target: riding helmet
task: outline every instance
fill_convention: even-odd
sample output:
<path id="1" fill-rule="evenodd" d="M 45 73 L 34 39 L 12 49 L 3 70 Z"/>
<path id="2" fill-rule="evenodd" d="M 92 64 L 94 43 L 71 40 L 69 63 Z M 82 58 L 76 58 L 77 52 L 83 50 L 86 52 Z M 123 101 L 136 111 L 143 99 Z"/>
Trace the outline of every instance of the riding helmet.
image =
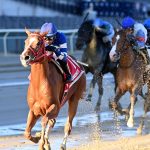
<path id="1" fill-rule="evenodd" d="M 95 19 L 93 24 L 95 25 L 93 26 L 100 27 L 104 24 L 104 21 L 101 19 L 99 18 L 97 18 Z"/>
<path id="2" fill-rule="evenodd" d="M 148 19 L 146 19 L 143 24 L 145 27 L 145 28 L 150 30 L 150 18 Z"/>
<path id="3" fill-rule="evenodd" d="M 57 31 L 57 30 L 56 26 L 52 23 L 44 23 L 42 26 L 40 31 L 41 33 L 48 32 L 47 36 L 50 37 L 52 37 L 56 35 Z"/>
<path id="4" fill-rule="evenodd" d="M 133 18 L 129 17 L 125 17 L 122 22 L 122 27 L 123 29 L 132 28 L 134 26 L 135 22 L 135 20 Z"/>

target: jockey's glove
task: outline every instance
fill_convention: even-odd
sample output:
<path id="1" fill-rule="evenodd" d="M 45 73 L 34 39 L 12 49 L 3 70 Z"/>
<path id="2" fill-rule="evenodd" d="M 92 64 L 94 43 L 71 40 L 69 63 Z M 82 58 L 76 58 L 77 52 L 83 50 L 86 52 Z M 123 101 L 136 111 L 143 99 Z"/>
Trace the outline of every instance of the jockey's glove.
<path id="1" fill-rule="evenodd" d="M 56 46 L 52 45 L 48 45 L 47 47 L 46 45 L 46 50 L 49 51 L 56 52 L 58 48 Z"/>

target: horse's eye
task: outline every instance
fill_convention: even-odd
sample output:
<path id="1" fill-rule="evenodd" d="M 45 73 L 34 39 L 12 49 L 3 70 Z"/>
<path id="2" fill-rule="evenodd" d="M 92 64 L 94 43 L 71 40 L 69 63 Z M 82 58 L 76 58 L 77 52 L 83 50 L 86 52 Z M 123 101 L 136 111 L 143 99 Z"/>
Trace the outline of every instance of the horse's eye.
<path id="1" fill-rule="evenodd" d="M 40 40 L 37 44 L 38 47 L 41 43 Z"/>

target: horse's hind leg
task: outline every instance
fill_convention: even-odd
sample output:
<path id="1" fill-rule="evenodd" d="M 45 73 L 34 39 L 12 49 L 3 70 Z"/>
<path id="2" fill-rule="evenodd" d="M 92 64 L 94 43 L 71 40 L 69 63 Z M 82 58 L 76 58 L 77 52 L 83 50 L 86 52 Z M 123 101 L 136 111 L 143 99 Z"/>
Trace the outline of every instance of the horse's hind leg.
<path id="1" fill-rule="evenodd" d="M 69 104 L 68 108 L 69 106 L 68 110 L 69 108 L 68 112 L 68 116 L 67 121 L 65 125 L 64 132 L 65 133 L 62 144 L 61 145 L 61 150 L 66 150 L 66 145 L 67 139 L 71 132 L 72 128 L 72 123 L 73 119 L 76 114 L 77 109 L 78 105 L 78 100 L 74 95 L 70 98 L 72 99 L 69 99 Z"/>
<path id="2" fill-rule="evenodd" d="M 101 101 L 101 100 L 103 93 L 103 87 L 102 86 L 103 82 L 102 84 L 103 80 L 103 76 L 101 75 L 97 77 L 98 90 L 99 96 L 95 107 L 95 111 L 100 111 Z"/>
<path id="3" fill-rule="evenodd" d="M 94 87 L 95 87 L 96 81 L 96 80 L 93 75 L 93 78 L 90 83 L 90 89 L 88 93 L 88 95 L 86 101 L 91 101 L 92 96 Z"/>
<path id="4" fill-rule="evenodd" d="M 27 123 L 27 124 L 24 135 L 25 137 L 35 143 L 38 143 L 39 139 L 38 137 L 34 137 L 31 135 L 31 131 L 36 122 L 39 118 L 41 116 L 35 116 L 33 112 L 30 110 L 28 114 Z"/>
<path id="5" fill-rule="evenodd" d="M 142 132 L 145 120 L 147 113 L 148 112 L 150 111 L 150 79 L 147 84 L 148 91 L 146 95 L 146 97 L 144 103 L 144 113 L 140 122 L 140 124 L 137 130 L 137 134 L 142 134 Z"/>
<path id="6" fill-rule="evenodd" d="M 146 112 L 144 112 L 144 115 L 143 115 L 141 120 L 140 123 L 139 127 L 137 129 L 137 133 L 138 135 L 142 134 L 142 130 L 143 130 L 144 123 L 146 116 Z"/>
<path id="7" fill-rule="evenodd" d="M 127 126 L 129 127 L 133 127 L 134 125 L 134 118 L 133 120 L 134 114 L 134 108 L 136 97 L 135 93 L 132 93 L 130 97 L 131 106 L 129 112 L 129 118 L 127 122 Z"/>

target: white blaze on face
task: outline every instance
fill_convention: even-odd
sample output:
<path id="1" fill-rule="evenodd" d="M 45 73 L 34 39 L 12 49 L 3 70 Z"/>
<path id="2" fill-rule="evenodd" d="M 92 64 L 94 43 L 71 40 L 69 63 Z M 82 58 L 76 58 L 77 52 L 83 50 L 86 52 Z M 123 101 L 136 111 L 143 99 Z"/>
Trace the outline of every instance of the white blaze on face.
<path id="1" fill-rule="evenodd" d="M 36 39 L 37 38 L 33 37 L 31 39 L 30 37 L 29 44 L 26 48 L 25 46 L 25 49 L 22 54 L 23 57 L 24 55 L 27 51 L 31 45 Z"/>
<path id="2" fill-rule="evenodd" d="M 116 49 L 119 38 L 120 40 L 120 35 L 117 35 L 116 37 L 116 41 L 111 50 L 109 54 L 111 60 L 113 61 L 114 60 L 114 56 L 116 53 Z"/>
<path id="3" fill-rule="evenodd" d="M 20 56 L 20 60 L 23 66 L 26 67 L 28 66 L 26 59 L 25 61 L 25 56 L 27 55 L 25 55 L 27 52 L 32 43 L 34 42 L 36 38 L 34 37 L 30 39 L 29 44 L 26 48 L 25 46 L 25 49 L 21 55 Z"/>

